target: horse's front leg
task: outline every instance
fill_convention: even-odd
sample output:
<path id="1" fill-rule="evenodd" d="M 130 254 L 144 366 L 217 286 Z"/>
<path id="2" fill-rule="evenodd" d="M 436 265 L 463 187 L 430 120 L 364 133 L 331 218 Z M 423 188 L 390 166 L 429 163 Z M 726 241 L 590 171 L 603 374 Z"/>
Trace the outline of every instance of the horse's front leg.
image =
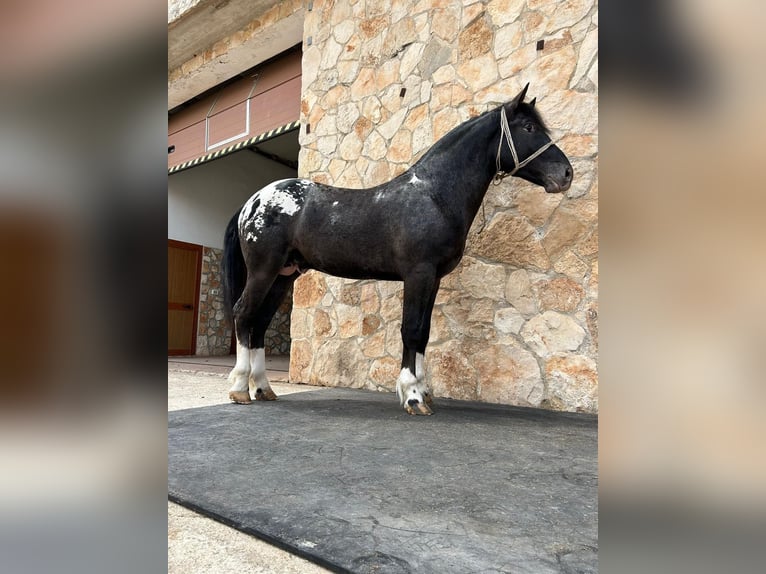
<path id="1" fill-rule="evenodd" d="M 404 296 L 402 326 L 401 330 L 403 345 L 402 369 L 396 384 L 397 395 L 403 408 L 410 414 L 431 415 L 432 396 L 425 382 L 424 356 L 429 337 L 432 311 L 439 285 L 439 279 L 436 274 L 436 270 L 430 266 L 420 266 L 406 277 L 404 283 Z"/>

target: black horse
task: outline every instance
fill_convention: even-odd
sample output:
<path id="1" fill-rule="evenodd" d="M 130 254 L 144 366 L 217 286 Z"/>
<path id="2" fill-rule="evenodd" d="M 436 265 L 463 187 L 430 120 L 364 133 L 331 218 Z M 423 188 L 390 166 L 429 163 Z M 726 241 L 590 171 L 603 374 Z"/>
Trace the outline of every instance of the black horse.
<path id="1" fill-rule="evenodd" d="M 274 314 L 295 279 L 305 270 L 314 269 L 331 275 L 357 279 L 399 280 L 404 282 L 402 333 L 403 347 L 402 368 L 395 387 L 402 405 L 409 414 L 431 414 L 432 397 L 425 383 L 423 359 L 429 336 L 432 310 L 441 278 L 453 270 L 462 258 L 469 229 L 491 181 L 514 175 L 541 186 L 549 193 L 567 191 L 574 175 L 567 157 L 551 141 L 533 101 L 525 103 L 526 86 L 512 101 L 467 121 L 444 136 L 409 170 L 387 183 L 368 189 L 343 189 L 295 178 L 275 182 L 256 192 L 233 217 L 226 230 L 224 260 L 224 285 L 227 309 L 233 314 L 237 343 L 237 361 L 229 377 L 232 383 L 229 398 L 236 403 L 251 403 L 250 387 L 254 388 L 254 400 L 276 400 L 265 375 L 264 334 Z"/>

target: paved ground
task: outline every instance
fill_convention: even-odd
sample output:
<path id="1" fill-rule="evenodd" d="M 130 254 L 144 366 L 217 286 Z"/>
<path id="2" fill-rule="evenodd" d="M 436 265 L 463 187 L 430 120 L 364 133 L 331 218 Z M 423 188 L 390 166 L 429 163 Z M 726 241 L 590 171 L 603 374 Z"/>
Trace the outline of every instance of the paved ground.
<path id="1" fill-rule="evenodd" d="M 350 389 L 325 389 L 275 382 L 285 378 L 285 362 L 274 361 L 268 365 L 274 390 L 285 399 L 263 406 L 256 420 L 248 407 L 234 410 L 228 405 L 226 377 L 232 358 L 169 361 L 169 409 L 178 411 L 169 416 L 169 486 L 175 499 L 184 500 L 245 529 L 337 567 L 366 572 L 517 572 L 530 573 L 597 572 L 597 513 L 596 418 L 444 399 L 436 416 L 417 421 L 399 409 L 394 396 Z M 176 506 L 169 505 L 169 572 L 323 572 L 319 567 Z M 246 483 L 243 495 L 258 498 L 260 514 L 225 493 L 241 491 Z M 283 443 L 289 437 L 288 450 L 263 447 Z M 390 440 L 406 431 L 407 441 Z M 336 454 L 337 464 L 326 464 Z"/>
<path id="2" fill-rule="evenodd" d="M 270 545 L 255 538 L 200 515 L 181 506 L 168 502 L 168 573 L 189 574 L 199 573 L 212 574 L 315 574 L 329 572 L 323 568 Z M 226 357 L 171 357 L 168 362 L 168 411 L 227 403 L 228 387 L 226 376 L 234 362 L 234 356 Z M 268 374 L 277 395 L 316 390 L 317 388 L 278 382 L 287 380 L 287 358 L 268 358 L 267 359 Z"/>

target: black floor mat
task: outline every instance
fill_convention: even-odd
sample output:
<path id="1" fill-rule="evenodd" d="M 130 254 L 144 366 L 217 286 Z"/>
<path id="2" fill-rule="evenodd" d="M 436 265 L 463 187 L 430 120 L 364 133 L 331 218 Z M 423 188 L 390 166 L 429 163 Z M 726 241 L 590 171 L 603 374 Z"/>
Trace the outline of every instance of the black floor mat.
<path id="1" fill-rule="evenodd" d="M 597 571 L 597 417 L 450 400 L 436 400 L 434 416 L 407 416 L 393 394 L 330 388 L 282 396 L 279 401 L 246 405 L 223 405 L 170 412 L 168 426 L 168 474 L 170 499 L 334 570 L 367 573 L 464 573 L 475 572 L 552 573 Z"/>

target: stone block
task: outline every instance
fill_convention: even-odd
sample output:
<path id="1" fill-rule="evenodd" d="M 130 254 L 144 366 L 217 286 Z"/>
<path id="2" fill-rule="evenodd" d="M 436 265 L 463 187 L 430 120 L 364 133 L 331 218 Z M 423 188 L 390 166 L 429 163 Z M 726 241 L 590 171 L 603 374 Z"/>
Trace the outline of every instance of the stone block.
<path id="1" fill-rule="evenodd" d="M 530 224 L 536 227 L 542 227 L 560 204 L 564 196 L 561 194 L 549 194 L 539 187 L 525 181 L 524 184 L 516 184 L 513 206 L 523 215 L 529 220 Z"/>
<path id="2" fill-rule="evenodd" d="M 363 388 L 368 371 L 365 367 L 367 361 L 354 338 L 343 339 L 334 338 L 326 341 L 316 350 L 309 379 L 309 384 L 317 384 L 325 386 L 337 386 L 357 388 Z"/>
<path id="3" fill-rule="evenodd" d="M 458 43 L 459 56 L 462 61 L 473 59 L 488 53 L 492 47 L 494 36 L 493 31 L 486 17 L 479 17 L 467 27 L 459 34 Z"/>
<path id="4" fill-rule="evenodd" d="M 553 215 L 543 238 L 542 243 L 548 256 L 555 260 L 567 247 L 579 241 L 583 236 L 587 229 L 586 225 L 577 216 L 572 210 L 570 206 L 565 209 L 559 208 Z"/>
<path id="5" fill-rule="evenodd" d="M 320 309 L 314 310 L 313 325 L 313 334 L 318 337 L 332 337 L 335 333 L 335 327 L 328 313 Z M 295 316 L 296 310 L 293 311 L 293 316 Z"/>
<path id="6" fill-rule="evenodd" d="M 509 264 L 518 267 L 531 267 L 543 271 L 550 268 L 550 259 L 533 226 L 523 217 L 508 212 L 504 212 L 496 215 L 482 233 L 473 237 L 472 242 L 469 246 L 470 252 L 488 259 Z"/>
<path id="7" fill-rule="evenodd" d="M 395 390 L 396 381 L 400 371 L 401 362 L 391 357 L 383 357 L 374 360 L 371 365 L 369 373 L 369 377 L 377 386 L 391 391 Z"/>
<path id="8" fill-rule="evenodd" d="M 532 0 L 528 3 L 529 10 L 535 10 L 535 5 L 539 4 L 538 10 L 549 18 L 546 27 L 546 31 L 550 33 L 565 28 L 571 28 L 586 17 L 594 4 L 595 0 L 567 0 L 563 2 L 558 1 Z"/>
<path id="9" fill-rule="evenodd" d="M 363 144 L 359 136 L 354 131 L 345 136 L 341 141 L 338 151 L 342 159 L 349 161 L 353 161 L 357 159 L 362 150 Z"/>
<path id="10" fill-rule="evenodd" d="M 498 68 L 496 58 L 488 53 L 483 55 L 469 60 L 465 60 L 459 65 L 457 70 L 458 74 L 466 83 L 472 92 L 477 92 L 494 82 L 498 77 Z"/>
<path id="11" fill-rule="evenodd" d="M 365 357 L 372 358 L 382 357 L 386 355 L 385 343 L 386 339 L 386 334 L 385 330 L 380 330 L 375 333 L 363 338 L 360 342 L 360 346 Z"/>
<path id="12" fill-rule="evenodd" d="M 425 44 L 421 42 L 417 42 L 408 46 L 401 57 L 399 81 L 403 81 L 408 78 L 420 61 L 425 48 Z"/>
<path id="13" fill-rule="evenodd" d="M 498 345 L 487 345 L 477 351 L 472 357 L 477 374 L 480 389 L 479 398 L 488 402 L 510 404 L 535 407 L 540 406 L 545 396 L 545 388 L 537 361 L 532 353 L 514 345 Z"/>
<path id="14" fill-rule="evenodd" d="M 505 288 L 505 296 L 507 301 L 523 315 L 529 317 L 537 312 L 537 305 L 531 289 L 531 280 L 527 271 L 522 269 L 511 272 Z"/>
<path id="15" fill-rule="evenodd" d="M 373 160 L 381 160 L 386 156 L 387 150 L 386 140 L 379 134 L 377 130 L 371 130 L 364 142 L 362 153 L 369 158 Z"/>
<path id="16" fill-rule="evenodd" d="M 558 258 L 553 265 L 554 270 L 558 273 L 566 275 L 578 281 L 582 281 L 588 272 L 588 266 L 570 250 L 566 249 Z"/>
<path id="17" fill-rule="evenodd" d="M 362 329 L 363 313 L 358 307 L 354 307 L 342 304 L 337 304 L 335 308 L 337 314 L 338 330 L 338 335 L 342 338 L 346 338 L 358 336 L 362 335 Z"/>
<path id="18" fill-rule="evenodd" d="M 506 282 L 506 274 L 505 267 L 501 265 L 484 263 L 472 257 L 465 256 L 457 270 L 459 274 L 459 279 L 460 285 L 464 291 L 476 298 L 489 298 L 498 301 L 502 299 Z"/>
<path id="19" fill-rule="evenodd" d="M 512 23 L 518 18 L 525 6 L 525 0 L 491 0 L 487 5 L 487 10 L 494 26 L 501 26 Z"/>
<path id="20" fill-rule="evenodd" d="M 354 81 L 350 88 L 350 94 L 354 101 L 358 101 L 365 97 L 374 93 L 375 91 L 375 70 L 370 67 L 365 67 L 360 69 L 357 79 Z"/>
<path id="21" fill-rule="evenodd" d="M 428 365 L 426 379 L 434 395 L 466 400 L 474 400 L 478 399 L 476 372 L 472 365 L 473 361 L 469 359 L 461 342 L 455 340 L 451 340 L 443 344 L 427 349 L 427 357 Z"/>
<path id="22" fill-rule="evenodd" d="M 581 285 L 570 278 L 564 277 L 558 277 L 553 279 L 539 281 L 533 284 L 533 290 L 538 301 L 538 306 L 541 311 L 552 310 L 564 312 L 570 312 L 575 310 L 579 305 L 585 295 L 584 290 Z"/>
<path id="23" fill-rule="evenodd" d="M 453 48 L 437 38 L 432 38 L 428 43 L 424 49 L 422 57 L 417 66 L 417 68 L 422 78 L 427 79 L 432 79 L 435 72 L 443 66 L 450 63 L 453 58 Z"/>
<path id="24" fill-rule="evenodd" d="M 290 350 L 289 381 L 297 383 L 304 383 L 308 382 L 310 375 L 310 368 L 313 357 L 312 349 L 310 341 L 305 339 L 293 339 Z"/>
<path id="25" fill-rule="evenodd" d="M 452 108 L 445 108 L 434 115 L 433 124 L 433 136 L 436 141 L 441 138 L 458 125 L 460 124 L 460 117 L 456 110 Z"/>
<path id="26" fill-rule="evenodd" d="M 453 43 L 457 37 L 460 26 L 457 18 L 452 10 L 435 10 L 432 15 L 431 22 L 431 31 L 436 37 L 448 43 Z"/>
<path id="27" fill-rule="evenodd" d="M 494 319 L 494 326 L 500 334 L 518 334 L 526 320 L 522 314 L 516 309 L 512 307 L 508 307 L 496 311 Z"/>
<path id="28" fill-rule="evenodd" d="M 552 409 L 593 413 L 598 412 L 598 397 L 597 368 L 594 360 L 586 356 L 562 354 L 551 357 L 545 364 L 545 375 L 547 386 L 547 403 Z"/>
<path id="29" fill-rule="evenodd" d="M 294 306 L 298 308 L 307 307 L 314 307 L 321 301 L 327 291 L 327 287 L 323 276 L 317 272 L 311 271 L 298 278 L 294 285 L 294 291 L 293 298 Z"/>
<path id="30" fill-rule="evenodd" d="M 550 310 L 531 318 L 522 328 L 520 333 L 526 344 L 534 353 L 541 357 L 548 357 L 557 353 L 577 350 L 585 338 L 585 330 L 569 316 Z"/>

